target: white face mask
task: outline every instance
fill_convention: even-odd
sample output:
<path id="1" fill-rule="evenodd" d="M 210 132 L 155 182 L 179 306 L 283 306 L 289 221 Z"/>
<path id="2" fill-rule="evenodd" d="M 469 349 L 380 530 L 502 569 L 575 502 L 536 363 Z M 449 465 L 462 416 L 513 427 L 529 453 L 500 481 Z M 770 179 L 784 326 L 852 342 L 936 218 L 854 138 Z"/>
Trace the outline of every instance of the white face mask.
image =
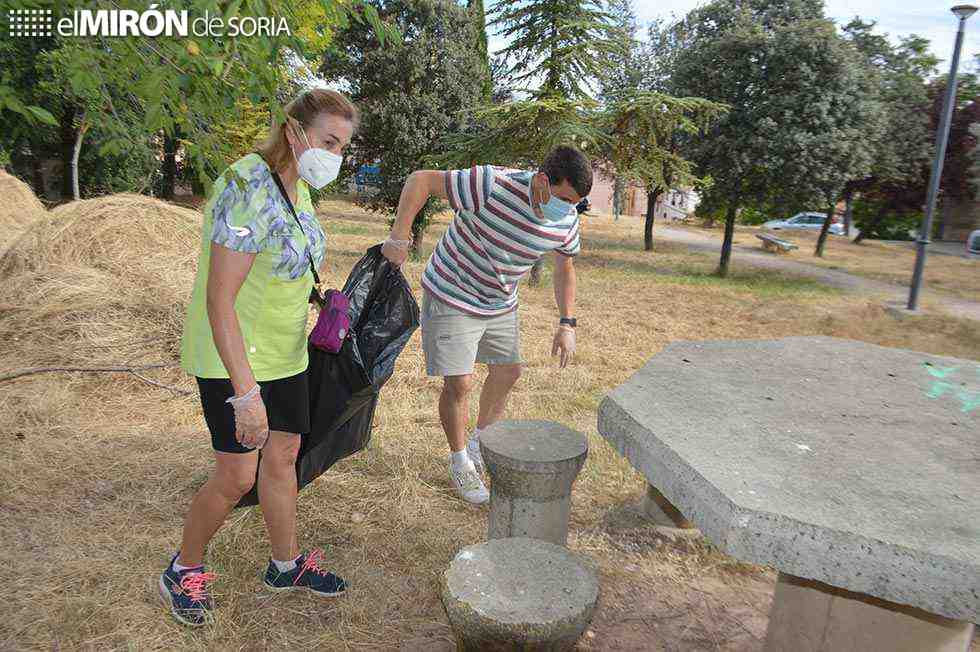
<path id="1" fill-rule="evenodd" d="M 300 129 L 308 147 L 297 159 L 299 176 L 316 189 L 320 189 L 337 178 L 344 158 L 325 149 L 311 147 L 304 130 Z"/>

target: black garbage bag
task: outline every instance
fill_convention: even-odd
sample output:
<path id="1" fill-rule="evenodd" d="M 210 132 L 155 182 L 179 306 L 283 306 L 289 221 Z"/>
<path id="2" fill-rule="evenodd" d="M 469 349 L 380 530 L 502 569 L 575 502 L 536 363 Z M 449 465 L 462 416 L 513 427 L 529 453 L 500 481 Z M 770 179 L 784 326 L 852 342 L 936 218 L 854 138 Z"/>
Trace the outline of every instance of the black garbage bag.
<path id="1" fill-rule="evenodd" d="M 381 255 L 381 245 L 368 250 L 352 270 L 342 290 L 350 301 L 351 330 L 337 354 L 322 351 L 310 345 L 308 366 L 311 419 L 311 432 L 303 437 L 296 465 L 298 484 L 301 489 L 317 478 L 338 461 L 365 449 L 370 439 L 374 412 L 382 386 L 392 375 L 396 359 L 419 324 L 419 308 L 403 274 Z M 238 507 L 258 504 L 257 485 L 238 502 Z"/>

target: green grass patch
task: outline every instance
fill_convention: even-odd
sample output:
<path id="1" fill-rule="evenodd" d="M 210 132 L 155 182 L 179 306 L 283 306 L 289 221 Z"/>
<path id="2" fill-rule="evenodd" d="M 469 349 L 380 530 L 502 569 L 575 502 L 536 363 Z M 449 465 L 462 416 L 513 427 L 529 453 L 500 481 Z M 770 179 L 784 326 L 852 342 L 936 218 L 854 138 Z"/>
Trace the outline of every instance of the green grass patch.
<path id="1" fill-rule="evenodd" d="M 713 258 L 692 253 L 684 256 L 666 255 L 661 258 L 652 257 L 654 262 L 621 260 L 583 254 L 576 260 L 581 275 L 620 276 L 654 276 L 666 282 L 692 286 L 724 288 L 749 292 L 759 296 L 809 295 L 830 296 L 840 295 L 844 291 L 824 284 L 817 280 L 770 270 L 753 268 L 731 269 L 728 276 L 723 278 L 715 274 L 716 264 Z"/>

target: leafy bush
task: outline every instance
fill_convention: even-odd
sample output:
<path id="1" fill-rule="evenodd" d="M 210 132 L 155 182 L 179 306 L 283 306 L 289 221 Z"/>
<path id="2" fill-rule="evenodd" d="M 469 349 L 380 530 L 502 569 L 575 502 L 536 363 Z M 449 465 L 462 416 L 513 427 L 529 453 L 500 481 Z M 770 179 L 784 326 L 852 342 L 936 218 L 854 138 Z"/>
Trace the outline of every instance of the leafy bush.
<path id="1" fill-rule="evenodd" d="M 910 213 L 888 212 L 882 213 L 882 206 L 881 202 L 858 199 L 853 204 L 853 219 L 854 223 L 866 239 L 898 240 L 914 240 L 923 216 L 921 212 Z"/>
<path id="2" fill-rule="evenodd" d="M 160 176 L 160 164 L 154 144 L 138 134 L 131 134 L 130 147 L 115 149 L 98 146 L 106 138 L 100 127 L 95 127 L 87 134 L 79 155 L 79 176 L 80 192 L 83 198 L 122 192 L 148 193 L 156 186 Z"/>
<path id="3" fill-rule="evenodd" d="M 745 207 L 740 210 L 737 216 L 737 223 L 745 225 L 759 225 L 771 219 L 776 219 L 771 214 L 754 207 Z"/>

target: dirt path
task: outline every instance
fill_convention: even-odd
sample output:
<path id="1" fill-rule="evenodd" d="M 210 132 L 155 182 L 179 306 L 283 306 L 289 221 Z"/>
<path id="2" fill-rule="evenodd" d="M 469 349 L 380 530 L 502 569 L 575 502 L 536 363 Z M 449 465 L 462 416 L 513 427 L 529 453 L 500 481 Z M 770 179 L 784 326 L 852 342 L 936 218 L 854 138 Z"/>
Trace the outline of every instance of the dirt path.
<path id="1" fill-rule="evenodd" d="M 815 279 L 830 286 L 859 293 L 881 295 L 885 300 L 905 304 L 908 296 L 908 287 L 867 278 L 839 270 L 835 270 L 781 258 L 774 254 L 764 253 L 754 248 L 741 245 L 734 245 L 732 261 L 735 266 L 747 264 L 752 266 L 783 271 Z M 980 303 L 948 296 L 923 287 L 920 297 L 923 301 L 954 316 L 980 320 Z M 712 237 L 685 230 L 666 227 L 660 227 L 654 230 L 655 237 L 686 245 L 692 250 L 719 253 L 720 243 Z"/>

